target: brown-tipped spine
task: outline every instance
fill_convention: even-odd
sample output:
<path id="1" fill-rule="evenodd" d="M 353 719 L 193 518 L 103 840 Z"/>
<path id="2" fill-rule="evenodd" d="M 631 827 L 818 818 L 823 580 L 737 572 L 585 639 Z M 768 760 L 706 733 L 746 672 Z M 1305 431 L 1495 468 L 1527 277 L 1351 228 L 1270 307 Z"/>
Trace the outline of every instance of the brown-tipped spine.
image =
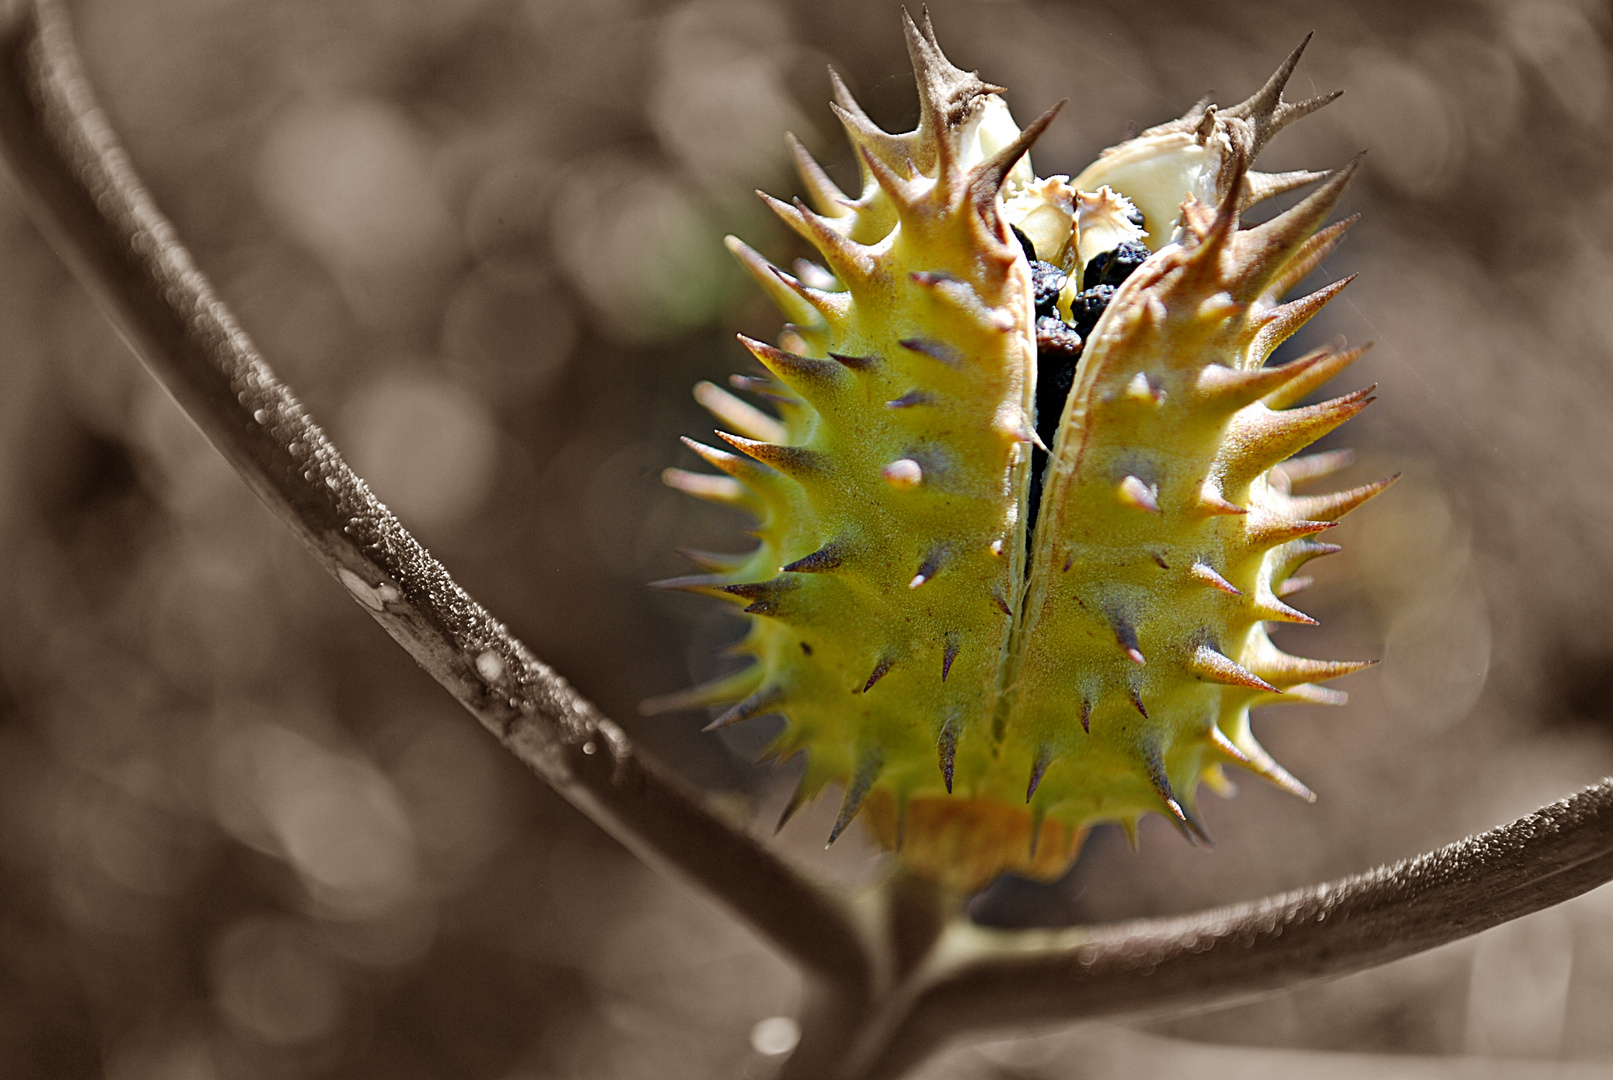
<path id="1" fill-rule="evenodd" d="M 1209 645 L 1202 644 L 1196 647 L 1189 664 L 1190 669 L 1196 677 L 1202 680 L 1228 686 L 1262 691 L 1272 693 L 1280 693 L 1277 688 Z"/>
<path id="2" fill-rule="evenodd" d="M 878 747 L 868 747 L 861 752 L 856 768 L 848 784 L 843 803 L 825 846 L 831 846 L 859 812 L 868 793 L 883 768 L 883 756 Z"/>
<path id="3" fill-rule="evenodd" d="M 792 133 L 786 133 L 786 141 L 799 174 L 818 211 L 826 216 L 835 217 L 843 216 L 848 212 L 845 204 L 847 197 L 832 180 L 802 142 Z"/>
<path id="4" fill-rule="evenodd" d="M 744 721 L 773 713 L 783 697 L 783 691 L 779 686 L 761 688 L 726 711 L 706 726 L 702 731 L 711 732 Z"/>

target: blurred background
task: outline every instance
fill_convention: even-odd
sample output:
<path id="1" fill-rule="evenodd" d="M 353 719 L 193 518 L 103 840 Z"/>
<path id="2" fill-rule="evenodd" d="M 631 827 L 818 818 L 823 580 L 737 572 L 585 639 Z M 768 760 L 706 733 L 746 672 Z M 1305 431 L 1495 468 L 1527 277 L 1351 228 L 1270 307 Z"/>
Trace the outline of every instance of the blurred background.
<path id="1" fill-rule="evenodd" d="M 505 755 L 312 562 L 144 374 L 4 192 L 0 200 L 0 1076 L 124 1080 L 765 1078 L 790 1044 L 796 978 L 741 928 L 635 862 Z M 142 175 L 260 347 L 376 490 L 476 595 L 656 756 L 739 814 L 771 820 L 793 778 L 752 764 L 767 732 L 698 733 L 705 716 L 638 719 L 636 702 L 710 674 L 739 626 L 710 606 L 650 592 L 644 582 L 681 571 L 673 547 L 738 548 L 744 524 L 660 487 L 662 467 L 693 464 L 675 437 L 710 430 L 688 388 L 745 367 L 734 331 L 772 337 L 779 320 L 721 250 L 730 231 L 782 262 L 800 253 L 750 192 L 795 193 L 781 133 L 797 132 L 844 182 L 854 170 L 826 106 L 830 61 L 886 127 L 908 128 L 917 115 L 895 2 L 860 0 L 79 0 L 72 4 L 89 74 Z M 1364 274 L 1291 348 L 1343 336 L 1377 345 L 1344 382 L 1380 382 L 1380 403 L 1329 442 L 1358 449 L 1350 484 L 1404 470 L 1402 483 L 1338 530 L 1346 553 L 1320 563 L 1305 605 L 1324 626 L 1281 628 L 1279 641 L 1322 657 L 1382 656 L 1381 667 L 1346 681 L 1347 708 L 1267 710 L 1256 732 L 1322 798 L 1309 808 L 1250 779 L 1236 799 L 1205 804 L 1216 850 L 1191 850 L 1158 821 L 1145 822 L 1140 855 L 1102 828 L 1069 878 L 1051 888 L 1004 881 L 973 904 L 981 922 L 1046 925 L 1186 911 L 1364 869 L 1494 825 L 1613 771 L 1613 27 L 1602 0 L 1057 3 L 937 1 L 934 25 L 955 62 L 1005 86 L 1021 119 L 1073 99 L 1034 154 L 1039 173 L 1074 173 L 1103 147 L 1179 113 L 1208 90 L 1229 104 L 1252 92 L 1308 29 L 1318 30 L 1290 96 L 1344 87 L 1345 98 L 1276 140 L 1265 168 L 1328 167 L 1371 151 L 1341 211 L 1366 216 L 1315 280 Z M 1613 888 L 1381 971 L 1142 1031 L 1108 1027 L 948 1054 L 926 1076 L 1065 1078 L 1193 1070 L 1201 1076 L 1473 1076 L 1591 1076 L 1613 1064 Z M 879 863 L 860 836 L 820 851 L 832 807 L 799 816 L 777 842 L 841 881 L 868 880 Z"/>

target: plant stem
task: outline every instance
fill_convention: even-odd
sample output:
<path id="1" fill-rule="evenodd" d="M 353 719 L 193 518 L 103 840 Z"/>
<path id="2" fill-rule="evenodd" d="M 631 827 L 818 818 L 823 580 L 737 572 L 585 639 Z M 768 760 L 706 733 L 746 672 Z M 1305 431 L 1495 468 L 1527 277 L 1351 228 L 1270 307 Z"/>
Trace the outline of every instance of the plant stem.
<path id="1" fill-rule="evenodd" d="M 371 493 L 257 352 L 142 186 L 82 75 L 64 10 L 55 0 L 42 0 L 18 12 L 0 39 L 0 148 L 36 224 L 150 370 L 253 490 L 305 544 L 312 554 L 416 661 L 508 748 L 566 799 L 646 861 L 694 881 L 810 972 L 859 985 L 866 980 L 866 950 L 843 904 L 790 867 L 767 847 L 712 813 L 684 786 L 637 754 L 626 735 L 474 601 Z"/>

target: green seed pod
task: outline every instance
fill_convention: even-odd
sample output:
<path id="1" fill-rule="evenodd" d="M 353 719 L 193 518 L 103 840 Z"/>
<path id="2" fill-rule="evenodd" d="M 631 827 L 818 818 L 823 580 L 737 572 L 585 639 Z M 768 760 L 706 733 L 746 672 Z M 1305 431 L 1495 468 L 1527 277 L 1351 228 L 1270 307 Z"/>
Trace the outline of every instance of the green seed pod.
<path id="1" fill-rule="evenodd" d="M 663 583 L 735 603 L 751 622 L 739 649 L 755 662 L 711 685 L 646 704 L 652 710 L 728 705 L 713 727 L 779 713 L 788 721 L 770 753 L 807 760 L 791 810 L 833 781 L 845 792 L 830 842 L 864 809 L 877 836 L 919 872 L 966 891 L 1007 870 L 1047 879 L 1067 868 L 1089 824 L 1162 813 L 1191 838 L 1204 835 L 1194 805 L 1199 782 L 1222 786 L 1224 764 L 1248 769 L 1307 799 L 1311 793 L 1266 755 L 1250 732 L 1249 709 L 1268 702 L 1343 700 L 1319 684 L 1364 666 L 1289 657 L 1271 644 L 1264 623 L 1312 621 L 1287 603 L 1304 561 L 1335 549 L 1314 538 L 1388 482 L 1331 495 L 1296 497 L 1292 486 L 1337 468 L 1338 454 L 1287 460 L 1367 405 L 1367 391 L 1309 407 L 1292 407 L 1359 355 L 1327 350 L 1269 368 L 1269 355 L 1346 283 L 1285 303 L 1280 298 L 1336 245 L 1346 224 L 1320 229 L 1355 170 L 1267 175 L 1248 167 L 1275 132 L 1330 99 L 1288 103 L 1281 94 L 1299 51 L 1250 100 L 1223 110 L 1207 104 L 1106 152 L 1077 178 L 1036 178 L 1026 152 L 1058 109 L 1019 131 L 997 89 L 948 63 L 929 28 L 905 23 L 921 101 L 918 129 L 893 136 L 873 124 L 836 80 L 836 111 L 861 161 L 862 192 L 844 195 L 798 143 L 792 143 L 812 203 L 768 204 L 821 254 L 822 265 L 792 276 L 732 238 L 729 246 L 789 318 L 778 347 L 741 339 L 769 375 L 740 382 L 777 405 L 776 417 L 706 382 L 696 395 L 727 427 L 723 448 L 688 443 L 719 475 L 667 470 L 670 486 L 751 512 L 760 544 L 745 555 L 699 557 L 704 574 Z M 1320 179 L 1317 191 L 1266 224 L 1240 230 L 1239 213 L 1255 201 Z"/>

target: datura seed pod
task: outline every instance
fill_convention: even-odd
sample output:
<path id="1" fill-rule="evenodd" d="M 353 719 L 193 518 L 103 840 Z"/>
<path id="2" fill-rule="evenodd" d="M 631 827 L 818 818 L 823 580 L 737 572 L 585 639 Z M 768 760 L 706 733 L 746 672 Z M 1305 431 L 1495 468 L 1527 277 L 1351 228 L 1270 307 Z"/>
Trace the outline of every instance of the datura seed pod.
<path id="1" fill-rule="evenodd" d="M 1248 770 L 1307 800 L 1312 794 L 1270 758 L 1250 733 L 1250 708 L 1271 702 L 1342 702 L 1324 683 L 1366 665 L 1291 657 L 1271 643 L 1265 623 L 1313 621 L 1288 603 L 1306 560 L 1337 550 L 1320 536 L 1390 481 L 1319 496 L 1293 492 L 1344 463 L 1339 453 L 1292 457 L 1368 405 L 1370 389 L 1313 405 L 1296 404 L 1352 362 L 1359 351 L 1324 350 L 1269 368 L 1269 356 L 1348 282 L 1344 280 L 1292 301 L 1282 299 L 1337 243 L 1350 222 L 1322 227 L 1354 172 L 1261 174 L 1250 166 L 1269 138 L 1332 98 L 1287 102 L 1282 93 L 1300 50 L 1250 99 L 1226 109 L 1208 103 L 1106 151 L 1078 177 L 1036 177 L 1027 152 L 1058 107 L 1019 130 L 997 88 L 947 61 L 927 24 L 905 23 L 921 104 L 917 130 L 890 135 L 871 121 L 836 78 L 834 107 L 860 162 L 861 191 L 849 196 L 792 140 L 809 201 L 764 199 L 822 258 L 787 273 L 732 237 L 729 247 L 788 318 L 777 346 L 741 339 L 766 373 L 734 380 L 772 408 L 771 413 L 707 382 L 695 394 L 724 425 L 719 446 L 687 443 L 716 473 L 667 470 L 671 487 L 752 513 L 760 543 L 743 555 L 692 555 L 702 573 L 662 583 L 735 604 L 750 624 L 737 649 L 753 662 L 709 685 L 646 704 L 649 711 L 726 705 L 713 728 L 776 713 L 787 720 L 770 753 L 806 759 L 791 811 L 832 782 L 844 793 L 830 842 L 860 814 L 912 870 L 964 892 L 1007 870 L 1045 880 L 1066 870 L 1090 824 L 1161 813 L 1190 839 L 1204 839 L 1195 791 L 1226 787 L 1225 765 Z M 1314 192 L 1262 225 L 1240 228 L 1240 213 L 1259 200 L 1314 182 Z"/>

